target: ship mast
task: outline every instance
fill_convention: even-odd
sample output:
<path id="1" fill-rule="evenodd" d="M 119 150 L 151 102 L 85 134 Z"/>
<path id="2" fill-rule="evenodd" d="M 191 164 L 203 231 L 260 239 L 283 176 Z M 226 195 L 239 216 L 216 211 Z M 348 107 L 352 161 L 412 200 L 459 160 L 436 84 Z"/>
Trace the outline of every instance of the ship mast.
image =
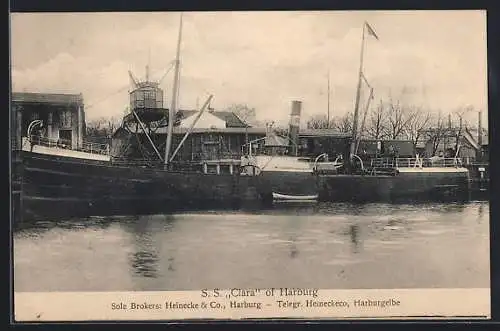
<path id="1" fill-rule="evenodd" d="M 181 12 L 178 38 L 175 63 L 175 69 L 173 85 L 171 106 L 169 110 L 168 120 L 166 148 L 165 149 L 165 156 L 164 160 L 165 166 L 168 166 L 169 158 L 171 149 L 173 132 L 174 120 L 175 115 L 177 111 L 177 103 L 179 83 L 179 79 L 180 51 L 181 42 L 182 34 L 182 14 Z"/>
<path id="2" fill-rule="evenodd" d="M 364 56 L 365 40 L 365 36 L 366 32 L 377 40 L 379 40 L 378 36 L 370 25 L 365 21 L 363 25 L 362 38 L 360 56 L 360 63 L 358 77 L 358 83 L 357 85 L 356 96 L 354 114 L 352 133 L 352 139 L 350 149 L 350 155 L 349 160 L 352 167 L 353 157 L 356 152 L 357 147 L 359 138 L 358 128 L 359 114 L 360 96 L 362 83 L 363 80 L 366 80 L 363 73 L 363 64 Z M 370 92 L 370 98 L 372 98 L 372 92 Z M 369 85 L 367 81 L 366 84 Z"/>
<path id="3" fill-rule="evenodd" d="M 150 48 L 148 51 L 148 61 L 146 67 L 146 82 L 149 82 L 150 70 L 150 57 L 151 59 Z"/>
<path id="4" fill-rule="evenodd" d="M 363 69 L 364 49 L 365 41 L 365 37 L 366 21 L 363 25 L 362 39 L 360 55 L 360 63 L 358 75 L 358 80 L 356 94 L 354 114 L 353 124 L 352 131 L 352 139 L 350 149 L 350 162 L 354 161 L 353 160 L 353 155 L 355 154 L 357 135 L 357 130 L 359 113 L 360 93 L 362 81 Z"/>

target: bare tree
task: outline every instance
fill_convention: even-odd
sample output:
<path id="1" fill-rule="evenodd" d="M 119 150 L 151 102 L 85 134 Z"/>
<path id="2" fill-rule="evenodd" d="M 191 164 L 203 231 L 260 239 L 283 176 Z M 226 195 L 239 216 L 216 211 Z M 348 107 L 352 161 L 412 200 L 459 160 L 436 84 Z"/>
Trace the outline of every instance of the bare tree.
<path id="1" fill-rule="evenodd" d="M 412 140 L 415 147 L 418 143 L 424 132 L 424 130 L 428 128 L 431 123 L 431 116 L 430 111 L 424 110 L 420 107 L 409 107 L 409 112 L 408 110 L 405 129 L 408 139 Z"/>
<path id="2" fill-rule="evenodd" d="M 353 123 L 353 114 L 350 112 L 342 116 L 338 116 L 332 119 L 331 119 L 329 123 L 326 115 L 319 115 L 311 116 L 307 122 L 307 129 L 324 129 L 328 128 L 335 129 L 343 133 L 351 132 Z"/>
<path id="3" fill-rule="evenodd" d="M 323 129 L 328 128 L 333 126 L 333 122 L 328 123 L 328 120 L 326 115 L 315 115 L 310 117 L 306 124 L 308 129 Z"/>
<path id="4" fill-rule="evenodd" d="M 244 122 L 245 126 L 245 143 L 248 149 L 249 147 L 250 149 L 249 140 L 248 128 L 252 126 L 260 126 L 261 124 L 256 119 L 256 112 L 255 108 L 252 108 L 245 104 L 233 104 L 228 107 L 224 110 L 232 112 L 240 118 Z"/>
<path id="5" fill-rule="evenodd" d="M 352 112 L 349 112 L 344 115 L 339 117 L 335 117 L 332 123 L 332 127 L 343 133 L 350 133 L 352 130 L 353 126 L 353 122 L 354 116 Z"/>
<path id="6" fill-rule="evenodd" d="M 439 147 L 439 145 L 448 134 L 448 130 L 445 118 L 440 114 L 433 120 L 431 127 L 422 131 L 428 142 L 432 143 L 432 151 L 430 156 L 435 155 Z"/>
<path id="7" fill-rule="evenodd" d="M 117 116 L 110 117 L 102 117 L 86 122 L 86 139 L 93 142 L 103 143 L 107 143 L 113 134 L 118 128 L 121 124 L 122 118 Z"/>
<path id="8" fill-rule="evenodd" d="M 252 108 L 245 104 L 232 104 L 225 109 L 225 111 L 229 111 L 234 113 L 236 115 L 243 121 L 247 124 L 253 126 L 258 126 L 260 123 L 257 121 L 256 116 L 256 109 Z"/>
<path id="9" fill-rule="evenodd" d="M 389 139 L 396 139 L 400 138 L 405 133 L 405 129 L 408 123 L 411 119 L 411 115 L 408 111 L 408 107 L 403 107 L 399 101 L 395 103 L 391 100 L 388 105 L 387 110 L 386 116 L 388 120 L 387 131 Z"/>
<path id="10" fill-rule="evenodd" d="M 387 123 L 386 112 L 384 109 L 384 105 L 381 99 L 379 105 L 370 112 L 370 114 L 367 125 L 365 129 L 369 138 L 378 140 L 384 138 L 387 133 Z"/>

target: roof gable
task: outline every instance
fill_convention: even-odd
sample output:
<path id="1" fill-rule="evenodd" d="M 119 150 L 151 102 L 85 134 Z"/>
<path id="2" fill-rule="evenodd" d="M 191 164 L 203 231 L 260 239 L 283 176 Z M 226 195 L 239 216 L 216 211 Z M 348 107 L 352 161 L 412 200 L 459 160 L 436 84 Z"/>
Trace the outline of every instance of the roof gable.
<path id="1" fill-rule="evenodd" d="M 179 109 L 178 112 L 179 113 L 182 115 L 182 119 L 184 119 L 191 116 L 192 115 L 198 112 L 199 111 L 193 110 L 185 110 Z"/>
<path id="2" fill-rule="evenodd" d="M 227 123 L 222 119 L 217 116 L 215 116 L 211 113 L 204 112 L 195 124 L 194 128 L 227 128 Z M 198 112 L 197 112 L 181 120 L 180 127 L 190 127 L 196 120 L 199 114 Z"/>
<path id="3" fill-rule="evenodd" d="M 210 113 L 218 117 L 226 122 L 228 128 L 229 127 L 246 127 L 247 125 L 244 121 L 239 118 L 235 113 L 228 111 L 214 111 Z"/>
<path id="4" fill-rule="evenodd" d="M 226 127 L 239 128 L 243 128 L 249 126 L 241 119 L 234 113 L 229 111 L 207 111 L 204 113 L 208 113 L 220 119 L 226 123 Z M 197 113 L 197 110 L 179 110 L 179 113 L 181 113 L 183 120 Z"/>

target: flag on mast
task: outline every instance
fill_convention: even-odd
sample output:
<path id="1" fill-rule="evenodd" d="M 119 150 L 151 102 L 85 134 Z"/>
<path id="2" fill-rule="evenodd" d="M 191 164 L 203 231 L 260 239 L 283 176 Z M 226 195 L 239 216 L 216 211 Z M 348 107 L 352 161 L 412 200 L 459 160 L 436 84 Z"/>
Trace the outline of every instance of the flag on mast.
<path id="1" fill-rule="evenodd" d="M 379 39 L 373 28 L 368 24 L 369 23 L 365 21 L 365 24 L 369 35 L 373 36 L 375 39 L 379 40 Z"/>

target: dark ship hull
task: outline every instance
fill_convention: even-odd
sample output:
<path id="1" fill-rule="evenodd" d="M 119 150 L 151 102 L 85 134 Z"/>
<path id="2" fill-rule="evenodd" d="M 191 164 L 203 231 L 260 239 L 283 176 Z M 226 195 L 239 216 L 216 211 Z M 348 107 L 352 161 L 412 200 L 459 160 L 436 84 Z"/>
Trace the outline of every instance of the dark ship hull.
<path id="1" fill-rule="evenodd" d="M 262 192 L 261 176 L 242 176 L 235 174 L 204 174 L 200 172 L 168 171 L 158 169 L 134 167 L 122 167 L 111 165 L 103 161 L 87 160 L 21 151 L 15 153 L 13 164 L 13 210 L 15 219 L 27 221 L 32 220 L 55 219 L 92 216 L 153 214 L 190 209 L 212 208 L 216 209 L 240 206 L 244 201 L 258 201 L 266 194 Z"/>
<path id="2" fill-rule="evenodd" d="M 470 183 L 468 171 L 462 168 L 456 169 L 437 168 L 437 169 L 412 170 L 406 171 L 402 170 L 393 174 L 377 175 L 320 175 L 319 182 L 319 200 L 324 201 L 359 202 L 393 202 L 440 201 L 467 201 L 470 197 Z"/>
<path id="3" fill-rule="evenodd" d="M 149 168 L 113 166 L 104 161 L 80 159 L 21 151 L 14 153 L 13 166 L 13 216 L 16 221 L 49 220 L 77 217 L 116 215 L 141 215 L 174 212 L 183 210 L 240 208 L 245 201 L 269 206 L 275 194 L 284 199 L 296 197 L 317 195 L 319 201 L 364 203 L 369 202 L 463 201 L 470 199 L 470 183 L 468 170 L 461 168 L 413 169 L 401 170 L 393 174 L 373 175 L 311 174 L 307 172 L 265 171 L 257 176 L 245 176 L 237 174 L 205 174 L 200 172 L 170 171 Z"/>
<path id="4" fill-rule="evenodd" d="M 319 163 L 313 166 L 302 161 L 298 158 L 282 157 L 266 158 L 257 161 L 262 170 L 261 177 L 262 192 L 273 192 L 274 200 L 298 200 L 302 199 L 335 202 L 353 202 L 357 203 L 370 202 L 403 202 L 426 201 L 463 201 L 470 199 L 471 189 L 471 182 L 468 169 L 460 166 L 437 166 L 423 167 L 405 166 L 401 167 L 373 168 L 360 174 L 343 174 L 336 171 L 336 166 L 331 163 Z"/>

